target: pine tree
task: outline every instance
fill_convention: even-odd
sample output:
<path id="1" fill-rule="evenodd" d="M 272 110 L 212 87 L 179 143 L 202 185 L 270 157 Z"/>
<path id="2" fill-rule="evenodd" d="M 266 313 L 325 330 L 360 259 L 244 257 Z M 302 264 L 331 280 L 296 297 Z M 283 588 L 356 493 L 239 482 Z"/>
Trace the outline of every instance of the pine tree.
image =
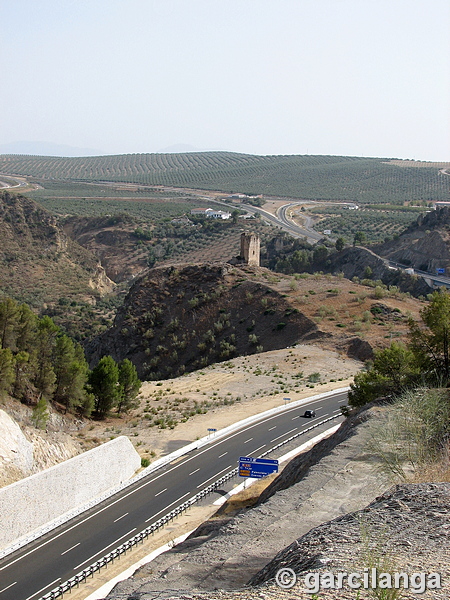
<path id="1" fill-rule="evenodd" d="M 13 350 L 15 346 L 15 329 L 17 324 L 18 308 L 17 304 L 13 299 L 7 298 L 0 303 L 0 349 L 9 348 Z"/>
<path id="2" fill-rule="evenodd" d="M 10 349 L 6 348 L 7 349 L 0 349 L 0 398 L 4 392 L 9 392 L 12 384 L 14 380 L 14 360 L 13 355 Z"/>
<path id="3" fill-rule="evenodd" d="M 104 419 L 112 408 L 117 405 L 120 399 L 119 373 L 119 369 L 117 364 L 111 356 L 104 356 L 97 365 L 91 372 L 89 376 L 89 382 L 90 388 L 94 397 L 94 411 L 97 418 Z"/>
<path id="4" fill-rule="evenodd" d="M 117 406 L 119 415 L 121 411 L 127 412 L 138 405 L 136 398 L 140 390 L 141 382 L 138 378 L 136 368 L 130 360 L 124 359 L 119 365 L 120 398 Z"/>
<path id="5" fill-rule="evenodd" d="M 48 406 L 46 401 L 44 397 L 41 397 L 33 410 L 32 417 L 32 421 L 36 428 L 41 429 L 45 429 L 49 418 Z"/>
<path id="6" fill-rule="evenodd" d="M 82 348 L 77 344 L 75 344 L 68 336 L 64 335 L 56 339 L 54 354 L 54 361 L 53 366 L 55 374 L 55 388 L 53 400 L 62 404 L 69 410 L 83 406 L 86 398 L 86 393 L 85 386 L 88 374 L 88 368 Z"/>
<path id="7" fill-rule="evenodd" d="M 55 342 L 59 329 L 49 316 L 45 316 L 38 321 L 38 330 L 36 340 L 36 358 L 37 366 L 35 380 L 35 384 L 38 390 L 46 399 L 52 399 L 55 385 L 56 376 L 52 365 Z"/>

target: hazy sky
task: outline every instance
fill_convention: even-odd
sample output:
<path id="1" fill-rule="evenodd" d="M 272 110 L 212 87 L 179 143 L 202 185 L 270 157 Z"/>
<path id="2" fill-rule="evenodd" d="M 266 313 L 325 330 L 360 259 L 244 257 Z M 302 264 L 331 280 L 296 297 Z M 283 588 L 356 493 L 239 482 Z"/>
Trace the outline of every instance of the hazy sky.
<path id="1" fill-rule="evenodd" d="M 156 152 L 176 144 L 188 144 L 197 149 L 217 149 L 257 154 L 323 154 L 392 157 L 450 161 L 450 0 L 0 0 L 0 83 L 0 144 L 28 139 L 98 149 L 107 153 Z"/>

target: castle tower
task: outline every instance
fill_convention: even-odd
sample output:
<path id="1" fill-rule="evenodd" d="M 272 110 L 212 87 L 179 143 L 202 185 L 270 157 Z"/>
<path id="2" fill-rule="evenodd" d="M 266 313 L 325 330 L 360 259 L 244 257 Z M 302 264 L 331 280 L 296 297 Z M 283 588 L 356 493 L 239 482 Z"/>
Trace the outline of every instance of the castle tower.
<path id="1" fill-rule="evenodd" d="M 245 232 L 241 234 L 241 248 L 240 257 L 243 262 L 249 265 L 254 266 L 260 266 L 260 237 L 254 233 Z"/>

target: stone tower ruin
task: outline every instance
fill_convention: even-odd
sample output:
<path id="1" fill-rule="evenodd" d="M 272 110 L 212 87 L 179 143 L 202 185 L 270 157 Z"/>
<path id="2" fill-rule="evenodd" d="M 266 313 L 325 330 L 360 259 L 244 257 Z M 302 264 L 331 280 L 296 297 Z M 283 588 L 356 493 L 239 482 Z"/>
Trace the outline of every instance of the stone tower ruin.
<path id="1" fill-rule="evenodd" d="M 254 233 L 245 232 L 241 234 L 241 246 L 240 259 L 246 264 L 253 266 L 260 266 L 260 237 Z"/>

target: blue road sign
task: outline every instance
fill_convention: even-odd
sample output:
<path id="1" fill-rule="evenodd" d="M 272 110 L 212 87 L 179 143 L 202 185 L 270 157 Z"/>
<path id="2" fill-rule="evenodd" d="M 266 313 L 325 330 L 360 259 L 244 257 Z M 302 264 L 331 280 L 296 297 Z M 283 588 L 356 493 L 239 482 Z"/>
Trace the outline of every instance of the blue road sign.
<path id="1" fill-rule="evenodd" d="M 218 430 L 215 428 L 208 428 L 208 431 L 215 432 Z"/>
<path id="2" fill-rule="evenodd" d="M 438 274 L 445 274 L 445 268 L 438 268 L 436 269 L 437 273 Z"/>
<path id="3" fill-rule="evenodd" d="M 250 457 L 239 457 L 239 475 L 243 477 L 262 478 L 270 474 L 278 471 L 278 460 L 266 459 L 261 459 Z"/>

